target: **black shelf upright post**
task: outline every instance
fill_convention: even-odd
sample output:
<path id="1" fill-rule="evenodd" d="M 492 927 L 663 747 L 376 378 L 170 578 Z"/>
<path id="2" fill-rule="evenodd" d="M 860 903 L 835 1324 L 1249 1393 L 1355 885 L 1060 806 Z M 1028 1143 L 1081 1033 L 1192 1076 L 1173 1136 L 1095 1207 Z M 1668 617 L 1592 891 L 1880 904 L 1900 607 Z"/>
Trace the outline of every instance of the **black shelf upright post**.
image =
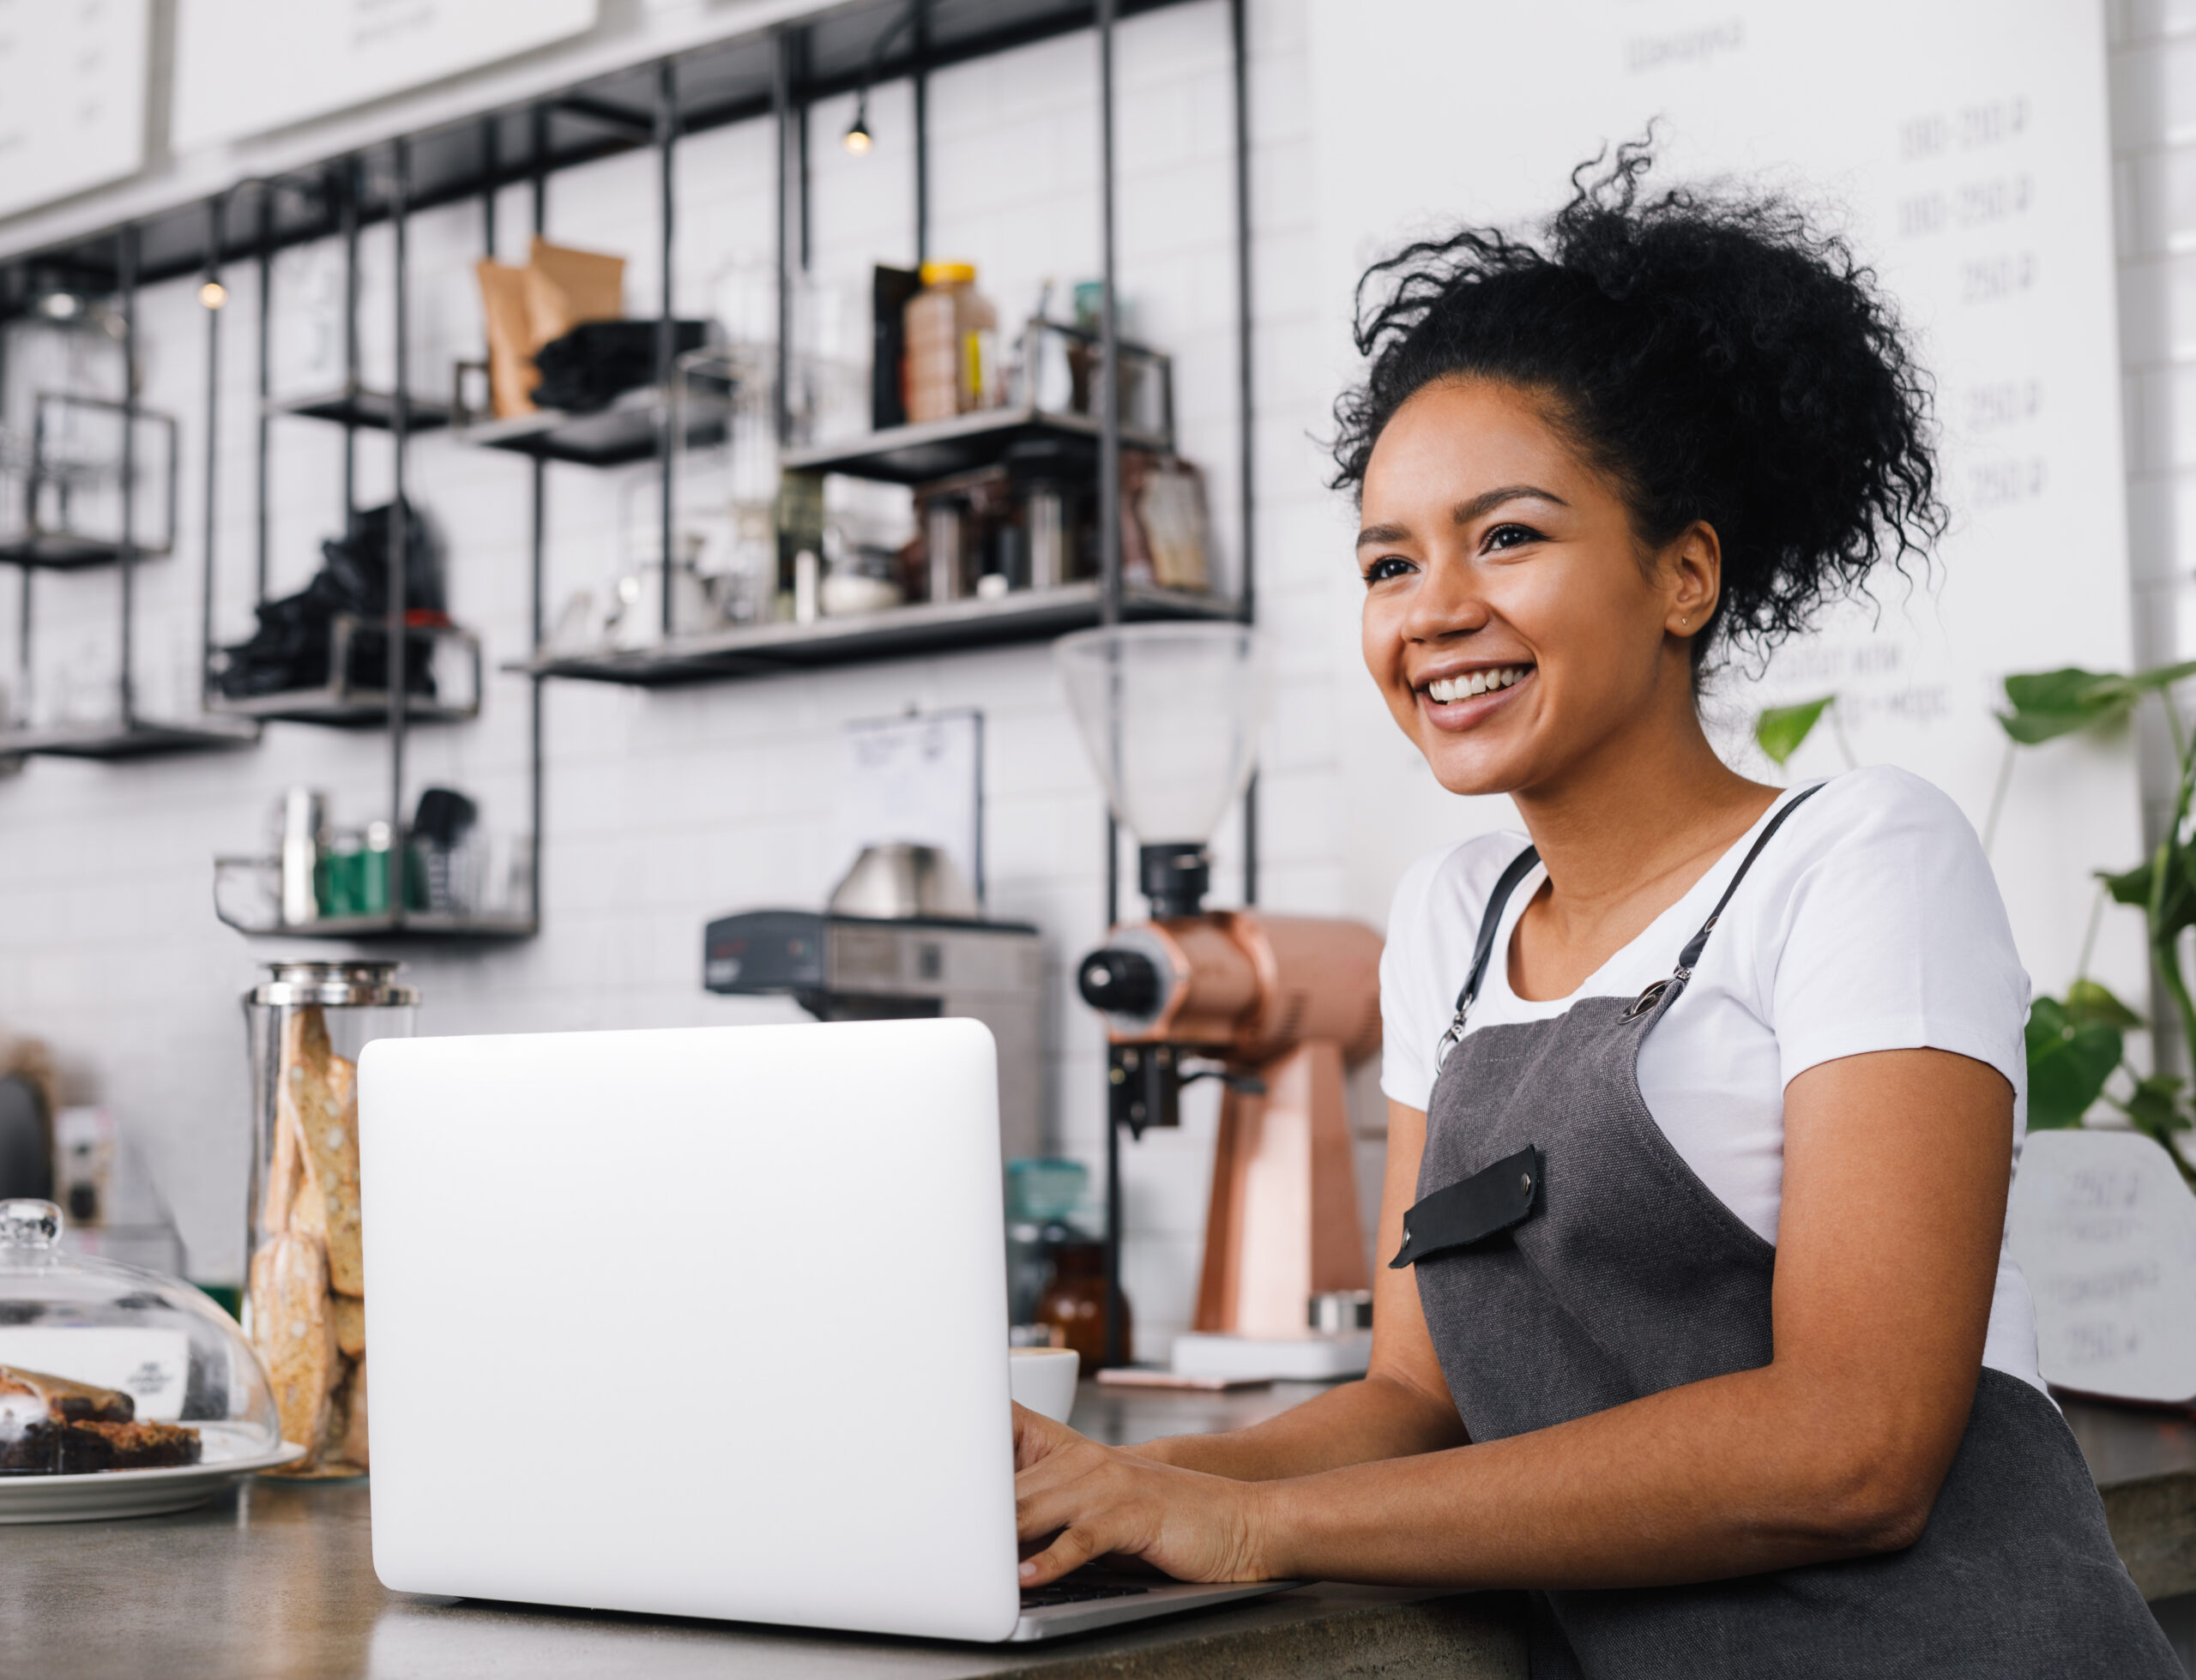
<path id="1" fill-rule="evenodd" d="M 537 673 L 530 678 L 529 720 L 531 853 L 529 922 L 539 926 L 542 901 L 545 802 L 544 787 L 544 677 Z M 546 636 L 546 567 L 547 460 L 537 453 L 531 459 L 530 592 L 531 647 L 539 654 Z M 531 222 L 534 236 L 546 237 L 550 139 L 548 107 L 537 104 L 530 111 Z"/>
<path id="2" fill-rule="evenodd" d="M 658 67 L 655 133 L 659 160 L 660 200 L 660 311 L 655 336 L 655 376 L 657 387 L 657 443 L 659 477 L 660 595 L 661 634 L 668 641 L 674 629 L 673 496 L 674 407 L 672 388 L 675 370 L 674 262 L 675 151 L 678 122 L 676 61 L 666 59 Z"/>
<path id="3" fill-rule="evenodd" d="M 775 337 L 773 412 L 776 441 L 781 450 L 791 442 L 790 371 L 793 310 L 792 252 L 787 225 L 792 211 L 789 172 L 793 163 L 792 30 L 781 28 L 773 38 L 772 105 L 775 174 L 773 244 L 775 275 Z"/>
<path id="4" fill-rule="evenodd" d="M 930 52 L 929 0 L 913 0 L 914 64 L 911 75 L 913 111 L 915 224 L 915 259 L 918 270 L 930 256 L 930 182 L 928 93 Z"/>
<path id="5" fill-rule="evenodd" d="M 217 192 L 208 200 L 207 256 L 201 289 L 201 304 L 207 322 L 203 494 L 202 531 L 202 563 L 201 644 L 198 667 L 199 702 L 202 711 L 211 697 L 214 624 L 215 559 L 219 457 L 220 324 L 225 300 L 221 280 L 227 195 Z"/>
<path id="6" fill-rule="evenodd" d="M 390 816 L 386 888 L 387 912 L 394 926 L 403 925 L 407 846 L 404 810 L 407 695 L 408 511 L 406 473 L 408 434 L 408 306 L 407 240 L 410 154 L 408 140 L 400 136 L 393 142 L 389 214 L 392 238 L 394 362 L 389 418 L 391 479 L 386 630 L 387 710 L 390 744 Z"/>
<path id="7" fill-rule="evenodd" d="M 121 527 L 118 551 L 121 607 L 120 653 L 118 693 L 120 728 L 125 734 L 136 726 L 136 713 L 133 670 L 136 551 L 136 452 L 139 392 L 137 345 L 136 341 L 139 234 L 136 223 L 126 224 L 118 233 L 118 287 L 124 360 L 123 434 L 121 453 Z"/>
<path id="8" fill-rule="evenodd" d="M 256 391 L 257 394 L 255 567 L 255 604 L 265 601 L 268 593 L 269 563 L 269 508 L 268 469 L 271 425 L 268 406 L 271 394 L 271 337 L 274 202 L 274 189 L 271 182 L 261 185 L 258 206 L 256 265 Z"/>
<path id="9" fill-rule="evenodd" d="M 1099 165 L 1101 274 L 1098 399 L 1100 427 L 1098 527 L 1101 624 L 1117 625 L 1121 615 L 1120 493 L 1121 447 L 1119 399 L 1115 226 L 1114 50 L 1115 0 L 1097 0 L 1100 142 Z M 1119 1134 L 1109 1100 L 1106 1102 L 1107 1301 L 1103 1365 L 1111 1368 L 1125 1364 L 1133 1352 L 1125 1345 L 1120 1265 L 1124 1231 Z M 1105 833 L 1108 926 L 1119 921 L 1119 825 L 1109 808 Z"/>
<path id="10" fill-rule="evenodd" d="M 1240 617 L 1246 626 L 1255 622 L 1256 558 L 1255 546 L 1253 333 L 1252 311 L 1252 255 L 1246 0 L 1229 0 L 1234 117 L 1239 447 Z M 1259 780 L 1255 768 L 1243 792 L 1243 899 L 1247 906 L 1258 904 L 1259 882 L 1258 822 Z"/>
<path id="11" fill-rule="evenodd" d="M 356 469 L 357 422 L 355 397 L 359 386 L 359 352 L 358 322 L 359 286 L 359 222 L 362 165 L 354 156 L 345 160 L 339 169 L 339 214 L 344 251 L 345 381 L 347 399 L 343 425 L 343 478 L 347 534 L 357 511 Z"/>

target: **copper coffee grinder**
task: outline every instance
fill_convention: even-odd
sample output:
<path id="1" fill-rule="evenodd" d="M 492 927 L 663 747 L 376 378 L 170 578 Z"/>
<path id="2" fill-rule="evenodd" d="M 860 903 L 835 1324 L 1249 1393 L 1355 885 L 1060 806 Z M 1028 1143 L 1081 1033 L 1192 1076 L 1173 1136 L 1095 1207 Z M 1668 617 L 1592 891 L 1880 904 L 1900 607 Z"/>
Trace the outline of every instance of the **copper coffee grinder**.
<path id="1" fill-rule="evenodd" d="M 1119 1302 L 1119 1133 L 1177 1124 L 1183 1084 L 1210 1076 L 1224 1082 L 1195 1328 L 1258 1338 L 1303 1335 L 1313 1297 L 1369 1289 L 1369 1265 L 1358 1199 L 1343 1075 L 1379 1047 L 1379 934 L 1354 921 L 1203 908 L 1211 865 L 1206 842 L 1250 777 L 1265 698 L 1254 632 L 1234 623 L 1113 626 L 1065 637 L 1055 647 L 1071 707 L 1117 818 L 1139 841 L 1139 884 L 1150 906 L 1149 920 L 1119 924 L 1077 966 L 1080 995 L 1107 1020 L 1109 1300 Z M 1109 1313 L 1108 1365 L 1125 1363 L 1116 1311 Z"/>

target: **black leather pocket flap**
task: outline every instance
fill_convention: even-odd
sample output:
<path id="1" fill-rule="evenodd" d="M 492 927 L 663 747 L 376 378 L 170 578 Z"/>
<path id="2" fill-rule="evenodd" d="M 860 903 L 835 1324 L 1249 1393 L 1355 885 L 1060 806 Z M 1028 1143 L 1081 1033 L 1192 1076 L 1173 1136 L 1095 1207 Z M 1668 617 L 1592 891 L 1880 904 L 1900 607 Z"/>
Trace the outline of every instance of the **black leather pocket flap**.
<path id="1" fill-rule="evenodd" d="M 1542 1173 L 1541 1156 L 1536 1146 L 1529 1147 L 1427 1196 L 1409 1210 L 1403 1219 L 1403 1243 L 1390 1263 L 1391 1268 L 1402 1268 L 1437 1254 L 1470 1245 L 1514 1227 L 1529 1217 L 1538 1206 Z"/>

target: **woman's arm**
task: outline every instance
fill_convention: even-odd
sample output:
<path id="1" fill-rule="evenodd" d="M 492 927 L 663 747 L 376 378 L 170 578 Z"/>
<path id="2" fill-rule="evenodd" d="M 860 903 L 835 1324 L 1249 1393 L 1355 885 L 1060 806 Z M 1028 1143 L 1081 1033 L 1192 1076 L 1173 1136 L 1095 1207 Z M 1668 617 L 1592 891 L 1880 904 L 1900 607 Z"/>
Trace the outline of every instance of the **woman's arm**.
<path id="1" fill-rule="evenodd" d="M 1166 1464 L 1252 1482 L 1297 1476 L 1372 1460 L 1403 1457 L 1461 1445 L 1468 1439 L 1444 1380 L 1423 1316 L 1415 1271 L 1389 1269 L 1385 1260 L 1401 1246 L 1402 1219 L 1415 1201 L 1426 1128 L 1425 1112 L 1391 1100 L 1383 1190 L 1375 1248 L 1373 1342 L 1366 1378 L 1339 1386 L 1295 1408 L 1251 1428 L 1227 1433 L 1164 1438 L 1127 1449 Z"/>
<path id="2" fill-rule="evenodd" d="M 1988 1316 L 2010 1170 L 2012 1089 L 1992 1068 L 1947 1051 L 1883 1051 L 1824 1063 L 1786 1088 L 1785 1177 L 1773 1302 L 1775 1352 L 1770 1365 L 1682 1387 L 1542 1431 L 1415 1457 L 1252 1484 L 1155 1464 L 1019 1418 L 1019 1518 L 1025 1539 L 1056 1534 L 1024 1579 L 1041 1582 L 1105 1552 L 1132 1552 L 1185 1579 L 1305 1577 L 1467 1586 L 1610 1587 L 1697 1581 L 1906 1546 L 1919 1535 L 1968 1419 Z"/>

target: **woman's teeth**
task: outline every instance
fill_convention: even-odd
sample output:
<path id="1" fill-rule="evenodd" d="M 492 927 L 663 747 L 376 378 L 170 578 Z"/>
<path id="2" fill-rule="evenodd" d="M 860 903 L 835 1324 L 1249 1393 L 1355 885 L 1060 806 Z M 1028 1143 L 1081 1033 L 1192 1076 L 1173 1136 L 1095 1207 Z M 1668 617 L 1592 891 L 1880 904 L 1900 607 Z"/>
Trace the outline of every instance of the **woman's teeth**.
<path id="1" fill-rule="evenodd" d="M 1533 668 L 1529 665 L 1515 665 L 1469 672 L 1452 678 L 1434 679 L 1427 686 L 1429 697 L 1436 703 L 1446 703 L 1505 688 L 1517 683 Z"/>

